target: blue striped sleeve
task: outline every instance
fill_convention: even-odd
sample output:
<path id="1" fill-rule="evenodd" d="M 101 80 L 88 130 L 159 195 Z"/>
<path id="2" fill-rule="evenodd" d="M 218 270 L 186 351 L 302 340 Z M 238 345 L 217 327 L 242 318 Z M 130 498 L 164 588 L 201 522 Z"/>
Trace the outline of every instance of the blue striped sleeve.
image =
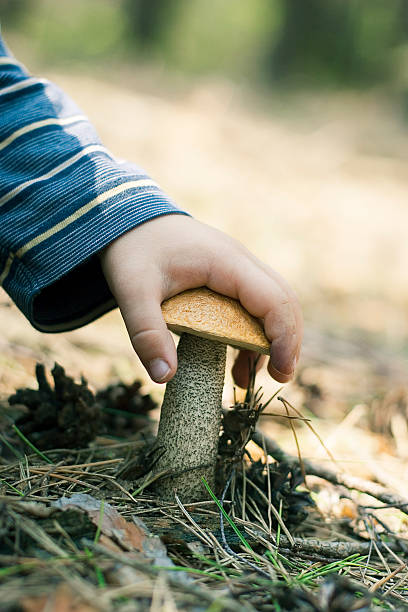
<path id="1" fill-rule="evenodd" d="M 161 215 L 184 214 L 143 170 L 135 165 L 117 160 L 101 143 L 94 129 L 78 107 L 58 87 L 46 80 L 30 76 L 25 69 L 8 51 L 0 36 L 0 283 L 36 329 L 50 332 L 65 331 L 86 324 L 116 305 L 100 268 L 98 252 L 119 236 L 138 225 Z"/>

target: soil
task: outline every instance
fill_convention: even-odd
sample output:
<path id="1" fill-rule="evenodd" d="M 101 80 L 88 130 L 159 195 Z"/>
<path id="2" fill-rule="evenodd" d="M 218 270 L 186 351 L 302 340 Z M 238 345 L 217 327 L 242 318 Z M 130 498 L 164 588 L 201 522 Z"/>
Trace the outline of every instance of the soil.
<path id="1" fill-rule="evenodd" d="M 209 79 L 171 86 L 153 69 L 123 68 L 91 74 L 33 65 L 34 60 L 19 52 L 18 41 L 12 48 L 39 74 L 52 79 L 70 93 L 96 125 L 104 143 L 119 157 L 130 159 L 147 168 L 171 196 L 196 217 L 233 235 L 285 276 L 297 290 L 305 313 L 306 337 L 297 377 L 281 394 L 309 420 L 296 420 L 297 442 L 282 404 L 275 399 L 259 419 L 262 431 L 295 458 L 298 444 L 303 459 L 322 468 L 305 479 L 314 504 L 305 519 L 304 485 L 298 483 L 303 466 L 266 458 L 262 447 L 248 441 L 245 463 L 257 488 L 273 497 L 290 527 L 288 536 L 280 527 L 280 553 L 276 556 L 278 521 L 263 497 L 237 468 L 231 484 L 238 509 L 233 519 L 260 560 L 249 553 L 225 518 L 224 533 L 227 544 L 239 558 L 226 551 L 217 505 L 187 508 L 189 519 L 177 505 L 161 507 L 142 487 L 149 473 L 142 450 L 154 435 L 163 389 L 151 383 L 133 354 L 121 318 L 116 311 L 86 327 L 68 334 L 44 335 L 31 328 L 4 293 L 0 293 L 1 498 L 0 601 L 4 610 L 70 609 L 79 611 L 121 609 L 301 610 L 406 609 L 407 518 L 404 504 L 386 503 L 370 495 L 367 483 L 386 488 L 388 495 L 408 498 L 407 355 L 408 253 L 406 237 L 408 132 L 395 107 L 380 91 L 299 93 L 295 98 L 272 94 L 257 98 L 231 82 Z M 133 543 L 130 526 L 137 516 L 166 541 L 166 556 L 186 571 L 161 572 L 165 556 L 152 564 Z M 51 509 L 51 503 L 78 493 L 89 495 L 95 504 L 104 500 L 127 522 L 118 529 L 97 529 L 102 507 L 69 510 Z M 21 388 L 36 389 L 35 363 L 45 364 L 44 402 L 9 405 L 7 398 Z M 73 381 L 66 405 L 48 373 L 58 361 Z M 240 426 L 236 436 L 222 440 L 230 451 L 228 468 L 245 437 Z M 11 428 L 19 417 L 21 429 L 51 463 L 27 447 Z M 257 380 L 266 401 L 278 388 L 263 372 Z M 224 408 L 235 404 L 232 380 L 226 378 Z M 359 478 L 355 489 L 339 483 L 332 472 Z M 231 487 L 225 497 L 225 510 L 233 514 Z M 195 582 L 187 585 L 174 578 L 186 572 Z M 276 486 L 268 489 L 267 465 L 271 467 Z M 313 425 L 335 462 L 308 426 Z M 269 582 L 249 562 L 270 573 Z M 245 396 L 236 389 L 236 402 L 241 404 Z M 268 558 L 265 540 L 274 554 Z"/>
<path id="2" fill-rule="evenodd" d="M 269 411 L 275 402 L 262 402 L 262 392 L 256 389 L 254 375 L 243 400 L 223 413 L 217 472 L 219 489 L 209 493 L 209 501 L 183 504 L 176 495 L 174 504 L 162 502 L 149 492 L 149 485 L 164 475 L 154 471 L 154 421 L 148 417 L 155 404 L 151 397 L 140 392 L 141 383 L 110 385 L 94 394 L 83 379 L 77 382 L 57 363 L 52 370 L 53 385 L 43 364 L 36 364 L 37 389 L 19 389 L 9 397 L 6 420 L 1 429 L 0 501 L 2 508 L 0 531 L 0 596 L 4 610 L 41 611 L 48 609 L 97 610 L 142 610 L 153 606 L 160 583 L 181 610 L 206 610 L 217 602 L 217 610 L 294 610 L 318 612 L 389 609 L 408 609 L 408 595 L 401 575 L 405 568 L 407 518 L 395 527 L 384 514 L 384 507 L 395 520 L 408 515 L 408 502 L 381 487 L 361 480 L 340 480 L 335 471 L 314 469 L 310 463 L 283 453 L 276 443 L 255 432 L 261 415 Z M 331 505 L 323 509 L 322 500 L 331 496 Z M 253 442 L 261 437 L 262 447 Z"/>

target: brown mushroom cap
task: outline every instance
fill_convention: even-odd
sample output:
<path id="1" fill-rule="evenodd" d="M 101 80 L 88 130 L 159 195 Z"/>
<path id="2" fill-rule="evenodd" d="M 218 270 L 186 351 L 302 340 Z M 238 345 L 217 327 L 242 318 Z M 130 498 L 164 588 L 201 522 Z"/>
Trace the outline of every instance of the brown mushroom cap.
<path id="1" fill-rule="evenodd" d="M 185 332 L 239 348 L 269 354 L 270 350 L 270 342 L 266 337 L 260 322 L 246 311 L 238 301 L 212 291 L 204 287 L 185 291 L 163 302 L 162 309 L 165 322 L 170 330 L 177 333 Z"/>

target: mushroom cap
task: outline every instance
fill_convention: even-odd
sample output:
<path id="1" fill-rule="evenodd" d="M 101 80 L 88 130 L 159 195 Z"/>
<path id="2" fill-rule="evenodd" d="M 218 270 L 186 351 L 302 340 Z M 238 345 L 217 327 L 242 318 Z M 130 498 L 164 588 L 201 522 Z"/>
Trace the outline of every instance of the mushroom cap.
<path id="1" fill-rule="evenodd" d="M 239 348 L 269 354 L 270 350 L 270 342 L 266 337 L 260 322 L 246 311 L 237 300 L 221 295 L 204 287 L 185 291 L 163 302 L 162 311 L 165 322 L 170 330 L 177 333 L 185 332 Z"/>

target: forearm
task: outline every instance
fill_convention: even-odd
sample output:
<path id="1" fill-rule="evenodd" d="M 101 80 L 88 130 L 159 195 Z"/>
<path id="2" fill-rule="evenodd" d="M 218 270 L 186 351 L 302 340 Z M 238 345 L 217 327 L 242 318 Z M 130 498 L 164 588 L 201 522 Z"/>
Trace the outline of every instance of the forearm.
<path id="1" fill-rule="evenodd" d="M 181 212 L 149 177 L 137 166 L 117 161 L 101 143 L 95 130 L 77 106 L 57 87 L 46 80 L 33 78 L 7 51 L 0 39 L 0 282 L 33 325 L 44 331 L 61 331 L 84 324 L 112 307 L 115 303 L 104 278 L 96 254 L 109 243 L 135 226 L 158 216 Z"/>

